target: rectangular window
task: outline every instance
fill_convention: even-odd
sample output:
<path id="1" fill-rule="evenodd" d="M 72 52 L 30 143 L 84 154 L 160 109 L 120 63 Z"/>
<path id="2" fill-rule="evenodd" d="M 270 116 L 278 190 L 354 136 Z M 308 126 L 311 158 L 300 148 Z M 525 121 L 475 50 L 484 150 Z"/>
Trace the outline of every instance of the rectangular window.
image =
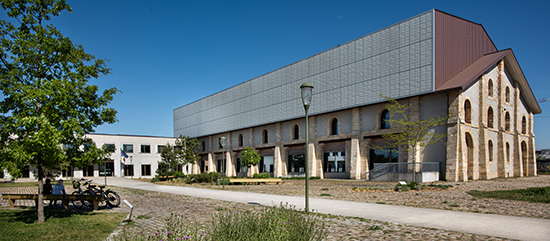
<path id="1" fill-rule="evenodd" d="M 288 171 L 291 173 L 305 173 L 305 156 L 304 154 L 301 154 L 297 155 L 289 155 L 288 158 Z"/>
<path id="2" fill-rule="evenodd" d="M 125 165 L 124 168 L 124 176 L 134 176 L 134 165 Z"/>
<path id="3" fill-rule="evenodd" d="M 345 152 L 330 152 L 324 154 L 324 172 L 346 172 L 345 163 Z"/>
<path id="4" fill-rule="evenodd" d="M 165 146 L 166 145 L 157 145 L 157 153 L 161 153 L 163 149 Z"/>
<path id="5" fill-rule="evenodd" d="M 141 172 L 142 176 L 151 176 L 151 165 L 149 164 L 142 164 L 141 167 Z"/>
<path id="6" fill-rule="evenodd" d="M 151 150 L 150 145 L 141 145 L 141 149 L 140 152 L 143 153 L 148 153 L 152 152 L 150 150 L 150 148 Z"/>
<path id="7" fill-rule="evenodd" d="M 399 161 L 397 149 L 393 148 L 390 148 L 386 149 L 371 149 L 370 153 L 369 168 L 371 170 L 386 163 L 396 163 Z"/>
<path id="8" fill-rule="evenodd" d="M 123 144 L 123 151 L 127 153 L 133 153 L 133 144 Z"/>
<path id="9" fill-rule="evenodd" d="M 104 145 L 107 151 L 108 150 L 110 152 L 114 152 L 116 151 L 115 144 L 104 144 Z"/>
<path id="10" fill-rule="evenodd" d="M 88 166 L 89 167 L 83 169 L 83 176 L 88 177 L 93 177 L 94 175 L 94 167 L 95 166 L 92 165 Z"/>

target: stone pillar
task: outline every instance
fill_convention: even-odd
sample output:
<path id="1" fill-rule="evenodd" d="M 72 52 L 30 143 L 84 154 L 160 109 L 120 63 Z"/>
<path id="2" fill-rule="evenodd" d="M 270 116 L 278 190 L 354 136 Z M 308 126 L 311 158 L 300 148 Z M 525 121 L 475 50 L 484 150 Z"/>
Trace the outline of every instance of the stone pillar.
<path id="1" fill-rule="evenodd" d="M 225 153 L 225 174 L 226 177 L 236 176 L 236 174 L 234 174 L 235 167 L 233 166 L 232 157 L 231 157 L 233 153 L 231 150 L 226 150 Z"/>
<path id="2" fill-rule="evenodd" d="M 348 157 L 349 155 L 350 170 L 350 174 L 349 178 L 358 180 L 361 179 L 362 164 L 361 160 L 362 160 L 361 156 L 359 139 L 357 137 L 353 138 L 353 136 L 351 140 L 352 141 L 346 141 L 346 146 L 348 142 L 349 142 L 349 152 L 350 154 L 345 156 Z"/>
<path id="3" fill-rule="evenodd" d="M 214 165 L 213 162 L 213 155 L 212 153 L 208 153 L 208 160 L 207 165 L 208 171 L 206 172 L 211 172 L 215 171 Z"/>
<path id="4" fill-rule="evenodd" d="M 324 149 L 326 145 L 327 144 L 319 143 L 315 146 L 317 146 L 316 151 L 317 149 L 317 155 L 319 158 L 320 159 L 318 168 L 317 169 L 317 175 L 322 179 L 324 179 L 324 170 L 323 172 L 324 166 Z"/>
<path id="5" fill-rule="evenodd" d="M 448 93 L 448 108 L 447 135 L 447 148 L 445 177 L 446 181 L 459 181 L 460 173 L 465 171 L 463 167 L 460 163 L 465 158 L 461 158 L 463 153 L 461 142 L 460 124 L 459 121 L 461 121 L 461 114 L 460 108 L 462 105 L 462 95 L 457 90 L 452 92 Z M 466 176 L 467 174 L 463 172 L 462 176 Z"/>
<path id="6" fill-rule="evenodd" d="M 523 177 L 523 168 L 521 156 L 521 146 L 520 142 L 521 128 L 521 118 L 519 110 L 520 96 L 519 82 L 514 82 L 514 126 L 513 151 L 513 176 L 518 177 Z"/>
<path id="7" fill-rule="evenodd" d="M 368 176 L 365 174 L 369 171 L 369 167 L 370 149 L 369 150 L 370 139 L 366 139 L 368 140 L 359 140 L 360 148 L 360 154 L 361 160 L 360 158 L 361 166 L 361 171 L 360 169 L 361 179 L 363 179 L 368 180 Z"/>
<path id="8" fill-rule="evenodd" d="M 532 112 L 531 113 L 530 111 L 528 120 L 529 126 L 529 130 L 528 128 L 529 133 L 528 146 L 528 152 L 529 157 L 528 166 L 528 175 L 531 176 L 537 176 L 536 154 L 535 144 L 534 127 L 534 116 Z"/>
<path id="9" fill-rule="evenodd" d="M 497 173 L 498 177 L 506 177 L 507 167 L 505 157 L 505 127 L 506 123 L 504 119 L 504 108 L 503 104 L 506 98 L 505 93 L 504 76 L 505 78 L 504 65 L 504 61 L 500 61 L 498 64 L 498 78 L 497 83 L 498 89 L 497 93 L 498 97 L 498 108 L 497 115 L 498 121 L 497 148 Z"/>
<path id="10" fill-rule="evenodd" d="M 283 176 L 282 165 L 283 167 L 282 161 L 281 150 L 282 146 L 280 144 L 274 147 L 274 177 L 280 177 L 282 174 Z M 280 143 L 279 141 L 278 143 Z"/>
<path id="11" fill-rule="evenodd" d="M 488 164 L 486 148 L 487 144 L 486 140 L 487 124 L 488 119 L 486 114 L 487 110 L 487 106 L 485 100 L 488 96 L 487 89 L 487 77 L 485 73 L 480 79 L 479 84 L 479 125 L 479 134 L 478 141 L 477 145 L 474 142 L 474 146 L 478 147 L 478 158 L 477 173 L 475 162 L 474 165 L 473 180 L 482 179 L 486 179 L 489 177 L 487 175 L 489 166 Z"/>

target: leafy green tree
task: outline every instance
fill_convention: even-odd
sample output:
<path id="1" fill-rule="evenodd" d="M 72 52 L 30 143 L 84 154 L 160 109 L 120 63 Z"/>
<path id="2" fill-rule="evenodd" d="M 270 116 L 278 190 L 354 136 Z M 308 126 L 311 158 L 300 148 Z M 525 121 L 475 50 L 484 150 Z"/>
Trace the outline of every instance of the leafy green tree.
<path id="1" fill-rule="evenodd" d="M 177 170 L 179 165 L 193 164 L 200 158 L 198 152 L 200 145 L 196 138 L 191 138 L 188 136 L 181 136 L 175 140 L 175 144 L 171 146 L 168 142 L 166 145 L 161 151 L 161 160 L 158 165 L 157 174 L 160 176 L 166 176 L 173 175 Z"/>
<path id="2" fill-rule="evenodd" d="M 416 162 L 416 155 L 418 148 L 434 144 L 442 140 L 447 135 L 443 133 L 438 133 L 432 130 L 431 127 L 446 125 L 449 116 L 442 116 L 436 115 L 426 119 L 414 117 L 410 112 L 411 104 L 401 104 L 397 101 L 391 98 L 382 96 L 390 103 L 384 105 L 392 117 L 384 121 L 390 125 L 389 131 L 381 136 L 387 140 L 384 144 L 377 146 L 372 146 L 373 149 L 386 149 L 390 148 L 401 147 L 399 151 L 412 154 L 412 163 Z M 413 181 L 415 181 L 416 169 L 413 165 Z"/>
<path id="3" fill-rule="evenodd" d="M 115 88 L 106 89 L 100 94 L 97 86 L 88 84 L 89 80 L 111 73 L 104 59 L 97 59 L 92 55 L 85 52 L 82 46 L 75 44 L 52 25 L 46 25 L 47 21 L 65 11 L 71 12 L 70 6 L 63 0 L 3 0 L 0 4 L 12 21 L 0 20 L 0 139 L 0 169 L 6 169 L 14 178 L 21 177 L 21 172 L 17 167 L 29 165 L 37 169 L 39 189 L 38 204 L 43 202 L 42 191 L 43 169 L 58 170 L 64 165 L 83 167 L 93 163 L 98 163 L 108 155 L 106 149 L 96 147 L 92 140 L 85 137 L 87 133 L 93 132 L 94 128 L 105 123 L 116 123 L 116 110 L 107 106 L 119 90 Z M 43 205 L 38 205 L 38 223 L 44 223 Z"/>
<path id="4" fill-rule="evenodd" d="M 245 150 L 241 151 L 241 165 L 247 167 L 247 169 L 253 166 L 255 166 L 259 163 L 261 158 L 259 154 L 256 152 L 254 148 L 250 147 L 246 147 Z"/>

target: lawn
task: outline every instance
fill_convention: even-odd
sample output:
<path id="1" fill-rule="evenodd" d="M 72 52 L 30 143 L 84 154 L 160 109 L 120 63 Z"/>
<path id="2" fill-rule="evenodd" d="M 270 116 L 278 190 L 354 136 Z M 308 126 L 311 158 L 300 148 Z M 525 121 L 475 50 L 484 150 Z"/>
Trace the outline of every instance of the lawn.
<path id="1" fill-rule="evenodd" d="M 11 182 L 9 183 L 0 183 L 0 188 L 4 188 L 19 187 L 38 187 L 38 182 Z"/>
<path id="2" fill-rule="evenodd" d="M 502 199 L 524 201 L 544 203 L 550 203 L 550 187 L 537 187 L 535 188 L 522 189 L 514 190 L 490 191 L 481 191 L 473 190 L 468 192 L 468 194 L 478 197 Z"/>
<path id="3" fill-rule="evenodd" d="M 38 224 L 36 210 L 30 210 L 0 210 L 0 240 L 65 240 L 69 241 L 84 240 L 105 240 L 113 231 L 117 226 L 127 215 L 127 213 L 107 213 L 85 212 L 77 212 L 53 210 L 45 210 L 45 216 L 46 222 L 42 224 Z"/>

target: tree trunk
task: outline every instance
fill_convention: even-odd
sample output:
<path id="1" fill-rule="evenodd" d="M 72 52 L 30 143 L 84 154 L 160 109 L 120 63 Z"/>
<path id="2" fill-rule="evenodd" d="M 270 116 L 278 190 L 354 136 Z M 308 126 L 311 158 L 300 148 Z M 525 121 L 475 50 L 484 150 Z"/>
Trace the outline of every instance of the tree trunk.
<path id="1" fill-rule="evenodd" d="M 43 223 L 45 222 L 44 213 L 43 194 L 42 196 L 43 190 L 43 174 L 42 161 L 40 156 L 38 156 L 37 160 L 37 164 L 38 184 L 38 192 L 37 209 L 38 223 Z"/>

